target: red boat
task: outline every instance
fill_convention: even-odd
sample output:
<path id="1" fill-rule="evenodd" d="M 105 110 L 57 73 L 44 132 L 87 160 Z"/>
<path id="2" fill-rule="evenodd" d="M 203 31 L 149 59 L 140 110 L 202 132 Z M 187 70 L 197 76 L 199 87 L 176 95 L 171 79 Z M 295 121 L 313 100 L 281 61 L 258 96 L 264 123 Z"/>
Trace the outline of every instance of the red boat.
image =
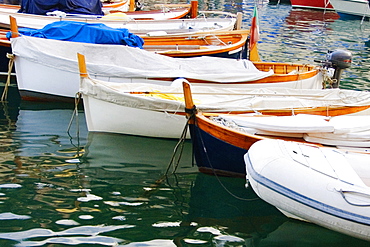
<path id="1" fill-rule="evenodd" d="M 330 10 L 334 11 L 334 9 L 332 5 L 330 4 L 329 0 L 291 0 L 291 4 L 293 8 L 308 8 L 315 9 Z"/>

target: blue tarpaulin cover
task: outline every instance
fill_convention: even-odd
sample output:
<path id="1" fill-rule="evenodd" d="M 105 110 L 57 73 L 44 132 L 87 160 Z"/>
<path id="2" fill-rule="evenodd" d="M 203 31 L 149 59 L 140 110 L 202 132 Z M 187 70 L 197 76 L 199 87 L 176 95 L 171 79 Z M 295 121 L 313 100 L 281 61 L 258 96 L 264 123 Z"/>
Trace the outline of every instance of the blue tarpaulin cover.
<path id="1" fill-rule="evenodd" d="M 129 32 L 128 29 L 122 28 L 113 28 L 109 27 L 104 24 L 100 23 L 90 23 L 71 21 L 58 21 L 46 25 L 43 29 L 20 28 L 18 29 L 19 33 L 23 35 L 43 38 L 77 42 L 100 44 L 108 44 L 127 45 L 132 47 L 136 47 L 143 48 L 144 40 L 140 37 L 134 34 Z M 10 38 L 11 34 L 9 32 L 6 37 Z"/>
<path id="2" fill-rule="evenodd" d="M 17 12 L 24 13 L 33 14 L 44 15 L 48 12 L 58 11 L 62 11 L 66 13 L 77 14 L 103 15 L 104 15 L 102 8 L 102 4 L 101 0 L 21 0 L 21 9 Z"/>

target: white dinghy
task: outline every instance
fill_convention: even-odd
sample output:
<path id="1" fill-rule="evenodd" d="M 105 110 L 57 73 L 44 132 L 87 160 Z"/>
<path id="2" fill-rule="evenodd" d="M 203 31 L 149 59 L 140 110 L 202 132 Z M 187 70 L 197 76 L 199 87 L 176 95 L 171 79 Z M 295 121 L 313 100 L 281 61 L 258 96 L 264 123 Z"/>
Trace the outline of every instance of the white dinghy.
<path id="1" fill-rule="evenodd" d="M 271 139 L 259 141 L 252 145 L 244 157 L 247 171 L 247 180 L 260 198 L 273 205 L 289 217 L 310 222 L 361 239 L 370 240 L 370 162 L 370 157 L 368 153 L 351 152 L 334 148 L 322 147 L 295 142 Z"/>

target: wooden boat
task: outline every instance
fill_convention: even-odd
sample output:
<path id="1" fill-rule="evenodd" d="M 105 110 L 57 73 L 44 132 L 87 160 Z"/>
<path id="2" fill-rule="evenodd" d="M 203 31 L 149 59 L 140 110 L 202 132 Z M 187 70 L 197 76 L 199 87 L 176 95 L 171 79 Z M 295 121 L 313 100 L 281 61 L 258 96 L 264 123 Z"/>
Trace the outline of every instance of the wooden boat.
<path id="1" fill-rule="evenodd" d="M 320 90 L 323 92 L 338 93 L 341 95 L 348 94 L 348 99 L 359 96 L 356 100 L 358 102 L 353 105 L 348 101 L 341 104 L 327 101 L 331 97 L 316 98 L 316 103 L 321 102 L 322 106 L 297 108 L 289 108 L 289 103 L 286 98 L 281 98 L 280 102 L 287 102 L 287 107 L 279 107 L 280 103 L 275 101 L 272 108 L 266 106 L 263 110 L 255 110 L 258 114 L 253 116 L 244 114 L 210 114 L 206 112 L 197 111 L 192 99 L 187 86 L 184 87 L 186 106 L 186 111 L 189 118 L 189 125 L 195 159 L 199 170 L 204 173 L 217 174 L 227 176 L 242 177 L 246 174 L 243 156 L 248 150 L 252 144 L 259 140 L 275 138 L 298 141 L 299 142 L 310 142 L 305 140 L 308 133 L 337 133 L 339 129 L 343 134 L 345 127 L 349 126 L 353 128 L 352 133 L 361 128 L 355 124 L 361 123 L 364 124 L 362 130 L 369 127 L 368 121 L 370 120 L 368 100 L 363 101 L 363 104 L 358 101 L 361 97 L 368 98 L 368 92 L 348 90 Z M 337 141 L 340 146 L 349 146 L 358 147 L 361 141 L 361 147 L 370 146 L 369 140 L 358 140 L 355 142 L 348 141 L 344 143 L 345 140 L 341 139 L 342 142 Z M 343 119 L 351 115 L 352 118 L 343 122 L 343 125 L 335 125 L 335 119 Z M 261 100 L 261 103 L 266 103 L 266 100 Z M 317 142 L 313 142 L 318 145 L 324 145 Z M 293 95 L 293 93 L 288 93 L 284 95 Z M 330 121 L 327 120 L 329 116 Z"/>
<path id="2" fill-rule="evenodd" d="M 326 10 L 330 10 L 334 11 L 334 9 L 329 0 L 315 0 L 311 1 L 307 0 L 291 0 L 291 4 L 293 8 L 306 8 L 313 9 Z"/>
<path id="3" fill-rule="evenodd" d="M 128 0 L 105 0 L 103 1 L 102 2 L 102 7 L 104 11 L 119 10 L 123 9 L 121 8 L 129 4 L 131 2 Z M 0 9 L 11 12 L 18 12 L 20 8 L 20 4 L 19 3 L 17 4 L 0 4 Z"/>
<path id="4" fill-rule="evenodd" d="M 107 132 L 163 138 L 180 138 L 186 126 L 185 107 L 182 95 L 182 87 L 178 85 L 184 81 L 188 83 L 185 79 L 180 79 L 171 86 L 162 86 L 145 83 L 118 83 L 92 79 L 87 74 L 83 55 L 79 55 L 80 73 L 81 78 L 80 91 L 82 95 L 88 129 L 94 132 Z M 316 110 L 318 114 L 338 113 L 346 109 L 350 111 L 350 107 L 344 107 L 340 103 L 343 99 L 336 97 L 351 92 L 332 90 L 301 90 L 275 89 L 271 90 L 261 89 L 224 88 L 209 86 L 192 86 L 199 109 L 206 112 L 218 114 L 223 112 L 229 114 L 262 112 L 269 114 L 291 115 L 292 111 L 297 110 L 303 112 L 312 112 Z M 352 107 L 353 111 L 365 110 L 370 107 L 363 102 L 362 106 Z M 330 97 L 333 107 L 328 107 Z M 321 97 L 326 98 L 324 102 L 317 99 Z M 370 94 L 364 94 L 369 98 L 368 103 L 370 105 Z M 189 138 L 189 134 L 184 137 Z"/>
<path id="5" fill-rule="evenodd" d="M 240 59 L 240 58 L 247 58 L 245 47 L 249 34 L 249 30 L 234 30 L 227 32 L 212 32 L 208 33 L 202 32 L 197 34 L 177 35 L 148 37 L 143 36 L 144 42 L 144 50 L 155 52 L 155 53 L 172 57 L 180 57 L 211 56 Z"/>
<path id="6" fill-rule="evenodd" d="M 30 16 L 24 16 L 24 14 L 18 13 L 11 14 L 17 21 L 17 26 L 36 29 L 40 29 L 51 23 L 58 21 L 79 21 L 96 24 L 101 23 L 113 28 L 125 28 L 135 34 L 144 36 L 163 35 L 164 32 L 166 35 L 177 34 L 186 34 L 204 31 L 229 31 L 236 29 L 237 23 L 241 21 L 241 14 L 234 14 L 226 12 L 204 11 L 199 11 L 200 15 L 195 18 L 160 20 L 136 20 L 125 17 L 115 16 L 108 19 L 109 15 L 103 18 L 87 18 L 83 19 L 73 18 L 55 18 L 52 16 L 44 16 L 40 15 Z M 9 15 L 3 18 L 5 19 L 9 19 Z M 9 28 L 8 24 L 4 25 L 4 27 Z M 2 18 L 1 11 L 0 12 L 0 18 Z"/>
<path id="7" fill-rule="evenodd" d="M 247 180 L 259 197 L 276 207 L 288 217 L 313 223 L 347 235 L 370 241 L 370 213 L 368 209 L 370 205 L 370 171 L 368 166 L 370 159 L 370 155 L 354 152 L 342 151 L 335 148 L 319 147 L 301 143 L 278 140 L 262 140 L 252 145 L 245 157 L 247 173 Z"/>
<path id="8" fill-rule="evenodd" d="M 152 51 L 159 54 L 176 57 L 212 56 L 232 58 L 246 58 L 247 54 L 244 48 L 249 34 L 249 30 L 235 30 L 226 32 L 222 31 L 203 31 L 194 33 L 176 34 L 170 36 L 166 34 L 162 36 L 157 35 L 151 36 L 141 36 L 145 44 L 144 49 Z M 131 33 L 127 34 L 127 30 L 111 28 L 102 23 L 94 24 L 81 22 L 59 21 L 51 24 L 42 29 L 33 30 L 36 32 L 35 36 L 50 39 L 55 39 L 67 41 L 74 41 L 86 43 L 96 43 L 96 40 L 90 40 L 90 36 L 82 33 L 82 29 L 87 29 L 94 33 L 99 28 L 104 35 L 120 32 L 123 35 L 131 35 Z M 127 37 L 121 39 L 113 40 L 107 38 L 107 43 L 101 42 L 98 44 L 108 44 L 121 45 L 127 43 L 122 43 Z M 21 34 L 33 36 L 29 29 L 23 31 L 19 30 Z M 54 32 L 54 30 L 62 30 L 71 30 L 73 34 L 65 32 Z M 12 33 L 18 33 L 18 27 L 14 27 Z M 15 18 L 11 17 L 12 22 L 16 22 Z M 55 36 L 53 36 L 54 33 L 59 33 Z M 70 39 L 71 37 L 75 40 Z M 103 35 L 99 33 L 98 35 Z"/>
<path id="9" fill-rule="evenodd" d="M 192 18 L 195 18 L 198 14 L 198 10 L 197 1 L 194 1 L 190 4 L 183 4 L 159 5 L 156 9 L 150 10 L 119 12 L 104 15 L 68 14 L 61 12 L 55 12 L 48 15 L 42 15 L 18 13 L 12 9 L 4 8 L 0 8 L 0 27 L 8 29 L 10 28 L 9 16 L 12 15 L 18 20 L 18 25 L 21 27 L 37 28 L 38 29 L 43 27 L 48 24 L 58 21 L 64 20 L 85 22 L 92 23 L 102 23 L 115 28 L 125 28 L 124 23 L 140 20 L 160 20 L 179 19 L 188 15 Z"/>
<path id="10" fill-rule="evenodd" d="M 370 8 L 367 0 L 330 0 L 330 2 L 335 10 L 339 15 L 345 15 L 354 16 L 360 18 L 366 17 L 370 17 Z"/>
<path id="11" fill-rule="evenodd" d="M 116 82 L 136 82 L 163 85 L 170 85 L 175 79 L 182 77 L 198 85 L 210 85 L 224 87 L 264 87 L 279 86 L 297 88 L 322 88 L 322 73 L 319 67 L 311 65 L 304 65 L 284 63 L 257 62 L 253 63 L 247 60 L 239 60 L 213 57 L 173 58 L 156 54 L 140 49 L 125 46 L 89 44 L 36 38 L 34 37 L 21 36 L 12 39 L 12 49 L 15 56 L 15 64 L 17 75 L 18 86 L 23 99 L 28 100 L 72 100 L 78 90 L 79 76 L 76 53 L 83 53 L 88 61 L 87 66 L 89 73 L 93 78 Z M 106 54 L 114 54 L 114 58 Z M 224 73 L 225 69 L 229 73 Z"/>

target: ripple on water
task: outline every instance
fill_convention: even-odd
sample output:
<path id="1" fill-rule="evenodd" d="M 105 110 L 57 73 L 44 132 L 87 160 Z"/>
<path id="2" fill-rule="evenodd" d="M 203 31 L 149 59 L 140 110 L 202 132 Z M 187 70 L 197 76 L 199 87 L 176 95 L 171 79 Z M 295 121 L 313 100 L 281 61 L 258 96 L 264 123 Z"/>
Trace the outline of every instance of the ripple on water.
<path id="1" fill-rule="evenodd" d="M 0 184 L 0 189 L 15 189 L 20 188 L 23 186 L 19 184 L 8 183 L 6 184 Z"/>
<path id="2" fill-rule="evenodd" d="M 30 217 L 32 216 L 24 215 L 19 215 L 8 212 L 4 212 L 6 213 L 0 213 L 0 220 L 24 220 L 32 218 Z"/>

